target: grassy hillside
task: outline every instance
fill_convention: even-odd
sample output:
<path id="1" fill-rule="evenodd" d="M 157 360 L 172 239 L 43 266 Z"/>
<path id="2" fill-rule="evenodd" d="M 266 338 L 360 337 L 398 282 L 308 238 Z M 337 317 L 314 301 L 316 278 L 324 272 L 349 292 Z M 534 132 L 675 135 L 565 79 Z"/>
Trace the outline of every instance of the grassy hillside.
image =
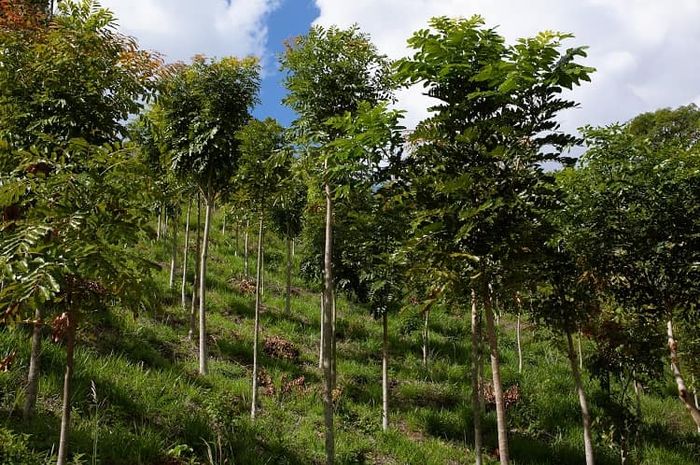
<path id="1" fill-rule="evenodd" d="M 261 407 L 254 425 L 249 419 L 250 377 L 252 362 L 253 295 L 241 291 L 243 263 L 231 233 L 225 238 L 215 221 L 209 266 L 208 291 L 211 360 L 209 377 L 197 376 L 196 344 L 187 339 L 187 317 L 179 306 L 179 290 L 167 290 L 167 266 L 155 276 L 153 293 L 160 304 L 137 315 L 118 309 L 98 313 L 82 321 L 76 363 L 71 451 L 77 454 L 75 463 L 113 465 L 238 464 L 304 464 L 323 463 L 323 415 L 318 364 L 319 295 L 295 279 L 299 294 L 293 301 L 291 314 L 284 313 L 282 242 L 270 235 L 265 263 L 269 268 L 265 281 L 265 309 L 261 318 Z M 408 312 L 390 318 L 391 360 L 391 431 L 381 432 L 380 324 L 369 316 L 366 308 L 338 298 L 338 388 L 336 415 L 338 464 L 473 464 L 469 364 L 468 318 L 439 307 L 431 315 L 429 368 L 421 366 L 420 316 Z M 568 365 L 556 337 L 524 325 L 525 372 L 518 374 L 512 321 L 505 317 L 500 323 L 504 386 L 519 386 L 519 399 L 509 410 L 513 462 L 519 464 L 583 464 L 582 434 L 579 410 Z M 0 329 L 0 357 L 17 347 L 17 359 L 7 372 L 0 373 L 0 447 L 6 463 L 40 463 L 44 455 L 57 448 L 64 349 L 44 339 L 38 416 L 27 424 L 21 420 L 22 386 L 29 357 L 29 339 L 27 331 Z M 633 459 L 648 465 L 691 465 L 700 463 L 700 439 L 670 384 L 653 388 L 641 397 L 644 422 L 640 432 L 641 454 Z M 484 440 L 490 453 L 496 449 L 495 411 L 487 405 Z M 607 447 L 596 422 L 599 464 L 620 463 L 615 451 Z M 144 244 L 144 253 L 165 264 L 168 259 L 168 243 Z M 592 401 L 594 419 L 600 414 L 595 401 L 599 385 L 589 380 L 585 386 Z M 14 447 L 15 461 L 7 453 Z"/>

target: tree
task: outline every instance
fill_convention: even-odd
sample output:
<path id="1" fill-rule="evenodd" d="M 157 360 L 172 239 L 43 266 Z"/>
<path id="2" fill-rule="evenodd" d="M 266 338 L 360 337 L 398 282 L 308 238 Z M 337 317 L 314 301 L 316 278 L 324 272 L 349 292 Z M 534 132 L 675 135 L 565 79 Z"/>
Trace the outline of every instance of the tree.
<path id="1" fill-rule="evenodd" d="M 114 16 L 107 10 L 102 9 L 94 2 L 85 0 L 80 2 L 63 2 L 49 27 L 45 27 L 48 18 L 41 16 L 41 22 L 29 24 L 0 25 L 0 52 L 3 56 L 3 65 L 0 69 L 0 165 L 0 173 L 9 180 L 8 189 L 24 186 L 27 190 L 5 191 L 7 195 L 0 204 L 5 209 L 10 208 L 18 214 L 10 219 L 26 218 L 38 214 L 34 204 L 27 200 L 33 193 L 30 186 L 36 181 L 39 190 L 48 193 L 46 183 L 54 186 L 58 168 L 68 164 L 67 170 L 80 170 L 81 157 L 72 154 L 92 151 L 72 143 L 73 138 L 80 138 L 87 143 L 96 145 L 115 141 L 125 133 L 124 120 L 139 108 L 144 98 L 148 98 L 161 64 L 157 57 L 139 50 L 135 41 L 116 32 Z M 38 391 L 41 332 L 48 305 L 37 303 L 34 307 L 34 326 L 25 412 L 25 416 L 32 415 Z M 41 254 L 28 249 L 23 251 L 38 261 Z M 44 293 L 44 301 L 50 301 L 52 293 L 50 286 Z M 60 159 L 67 154 L 76 157 L 75 162 Z M 27 179 L 42 172 L 47 178 Z M 14 20 L 11 10 L 3 19 Z M 28 226 L 26 231 L 42 235 Z M 93 151 L 110 151 L 99 147 Z M 31 276 L 30 267 L 23 270 Z M 11 2 L 15 7 L 22 2 Z"/>
<path id="2" fill-rule="evenodd" d="M 270 212 L 272 223 L 278 233 L 282 235 L 285 239 L 287 248 L 286 267 L 286 288 L 285 311 L 291 313 L 292 276 L 293 258 L 293 241 L 301 234 L 303 227 L 303 211 L 306 206 L 307 194 L 304 184 L 292 171 L 288 177 L 284 179 L 279 187 L 279 193 L 272 207 Z"/>
<path id="3" fill-rule="evenodd" d="M 179 176 L 192 180 L 197 186 L 204 202 L 205 210 L 201 253 L 199 259 L 199 373 L 206 376 L 208 370 L 206 323 L 206 266 L 212 209 L 216 198 L 228 185 L 237 167 L 240 155 L 236 132 L 250 120 L 250 109 L 256 101 L 259 88 L 259 65 L 257 59 L 251 57 L 242 59 L 230 57 L 215 61 L 199 56 L 190 65 L 179 68 L 163 81 L 159 102 L 163 110 L 168 143 L 172 151 L 172 167 Z"/>
<path id="4" fill-rule="evenodd" d="M 298 37 L 288 45 L 281 59 L 282 69 L 286 71 L 285 85 L 289 92 L 284 102 L 300 115 L 294 124 L 298 145 L 305 147 L 308 164 L 314 182 L 322 186 L 326 207 L 324 258 L 324 305 L 323 322 L 324 418 L 326 430 L 326 460 L 328 465 L 334 464 L 333 406 L 332 393 L 334 387 L 333 316 L 334 289 L 333 282 L 333 191 L 338 188 L 337 179 L 338 172 L 342 170 L 342 161 L 336 161 L 332 150 L 326 145 L 338 136 L 326 123 L 330 118 L 356 112 L 361 102 L 373 104 L 388 99 L 392 85 L 387 59 L 379 54 L 370 40 L 355 27 L 344 30 L 333 27 L 326 29 L 315 25 L 306 36 Z"/>
<path id="5" fill-rule="evenodd" d="M 256 273 L 255 300 L 255 311 L 251 408 L 251 419 L 255 419 L 257 411 L 257 393 L 259 321 L 262 303 L 263 243 L 264 220 L 266 212 L 274 200 L 280 181 L 289 176 L 289 162 L 291 158 L 284 150 L 284 130 L 274 119 L 268 118 L 263 121 L 253 119 L 237 133 L 240 142 L 241 164 L 237 178 L 239 184 L 249 195 L 258 216 L 258 239 Z"/>
<path id="6" fill-rule="evenodd" d="M 680 368 L 674 326 L 676 321 L 697 321 L 698 316 L 700 244 L 698 240 L 698 208 L 700 192 L 698 145 L 684 123 L 669 124 L 669 111 L 661 110 L 657 126 L 654 122 L 654 115 L 647 115 L 624 126 L 616 125 L 604 128 L 587 128 L 585 132 L 588 148 L 580 167 L 567 173 L 561 181 L 567 193 L 569 215 L 567 236 L 571 245 L 580 255 L 588 270 L 599 279 L 616 304 L 626 309 L 641 328 L 655 325 L 667 336 L 672 369 L 681 400 L 688 410 L 696 424 L 700 425 L 700 412 L 695 406 Z M 679 121 L 687 121 L 688 107 L 678 109 Z M 661 127 L 684 128 L 678 135 Z M 647 347 L 638 354 L 644 358 L 651 353 Z"/>
<path id="7" fill-rule="evenodd" d="M 508 45 L 494 29 L 485 28 L 483 19 L 476 16 L 469 19 L 433 18 L 429 29 L 419 30 L 408 40 L 415 54 L 399 62 L 396 71 L 406 85 L 421 83 L 437 102 L 431 109 L 434 115 L 419 125 L 412 138 L 416 147 L 409 152 L 408 177 L 415 210 L 413 240 L 410 246 L 420 257 L 421 269 L 430 268 L 431 276 L 447 285 L 447 291 L 459 296 L 466 306 L 473 288 L 485 308 L 497 415 L 500 461 L 504 465 L 509 462 L 506 420 L 497 341 L 492 306 L 492 292 L 515 287 L 522 265 L 534 257 L 539 220 L 553 189 L 553 177 L 540 166 L 546 162 L 567 163 L 562 151 L 577 140 L 572 136 L 560 133 L 555 118 L 560 111 L 574 107 L 575 103 L 561 97 L 562 91 L 587 79 L 592 70 L 575 62 L 586 53 L 582 47 L 561 50 L 562 41 L 571 35 L 548 32 Z"/>

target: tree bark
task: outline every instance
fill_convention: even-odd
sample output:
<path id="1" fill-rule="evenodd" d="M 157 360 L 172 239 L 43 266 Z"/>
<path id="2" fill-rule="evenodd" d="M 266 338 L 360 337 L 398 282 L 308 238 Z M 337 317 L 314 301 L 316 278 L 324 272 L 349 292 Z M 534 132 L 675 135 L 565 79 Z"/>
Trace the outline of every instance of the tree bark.
<path id="1" fill-rule="evenodd" d="M 177 249 L 177 237 L 178 225 L 177 216 L 173 215 L 172 236 L 171 261 L 170 270 L 169 285 L 169 289 L 173 289 L 176 269 Z"/>
<path id="2" fill-rule="evenodd" d="M 257 259 L 256 282 L 255 311 L 254 330 L 253 355 L 252 393 L 251 412 L 251 419 L 255 421 L 257 406 L 257 383 L 258 361 L 259 316 L 262 302 L 261 283 L 262 276 L 263 236 L 263 214 L 261 211 L 259 223 Z"/>
<path id="3" fill-rule="evenodd" d="M 480 396 L 481 398 L 481 384 L 479 367 L 481 363 L 480 324 L 477 303 L 476 292 L 472 289 L 471 296 L 471 338 L 472 360 L 472 404 L 474 424 L 474 452 L 476 465 L 482 465 L 482 446 L 481 407 Z"/>
<path id="4" fill-rule="evenodd" d="M 72 304 L 69 303 L 68 312 L 68 321 L 66 345 L 66 362 L 64 378 L 62 412 L 60 430 L 59 449 L 58 454 L 57 465 L 67 465 L 67 460 L 68 444 L 70 432 L 71 399 L 70 398 L 72 376 L 74 369 L 74 354 L 76 326 L 75 316 L 72 308 Z"/>
<path id="5" fill-rule="evenodd" d="M 700 410 L 696 407 L 691 399 L 690 393 L 687 388 L 680 368 L 677 351 L 677 342 L 674 336 L 672 320 L 668 320 L 667 325 L 668 344 L 670 351 L 671 367 L 677 386 L 679 394 L 679 397 L 686 407 L 699 430 L 700 430 Z"/>
<path id="6" fill-rule="evenodd" d="M 286 282 L 286 293 L 285 310 L 287 314 L 291 313 L 291 298 L 292 276 L 292 240 L 289 236 L 289 228 L 287 228 L 287 259 Z"/>
<path id="7" fill-rule="evenodd" d="M 324 387 L 323 394 L 324 412 L 326 465 L 334 465 L 334 435 L 333 402 L 333 345 L 333 285 L 332 262 L 332 241 L 333 207 L 330 185 L 326 182 L 324 186 L 326 202 L 325 242 L 324 255 L 324 286 L 323 337 L 323 357 Z"/>
<path id="8" fill-rule="evenodd" d="M 586 465 L 594 465 L 594 454 L 591 430 L 591 421 L 586 398 L 581 379 L 581 375 L 579 369 L 579 365 L 576 360 L 576 356 L 574 348 L 572 333 L 566 331 L 568 353 L 581 410 L 584 436 L 584 444 Z"/>
<path id="9" fill-rule="evenodd" d="M 222 232 L 222 236 L 225 236 L 226 224 L 226 215 L 225 212 L 223 217 Z"/>
<path id="10" fill-rule="evenodd" d="M 192 199 L 190 198 L 188 202 L 188 205 L 186 217 L 185 233 L 183 253 L 182 278 L 181 289 L 181 301 L 183 312 L 186 312 L 187 307 L 186 298 L 186 292 L 188 260 L 189 238 L 190 232 L 190 217 L 191 213 Z"/>
<path id="11" fill-rule="evenodd" d="M 424 367 L 427 367 L 428 361 L 428 356 L 429 330 L 429 324 L 430 304 L 424 309 L 424 323 L 422 333 L 422 362 Z"/>
<path id="12" fill-rule="evenodd" d="M 163 211 L 162 206 L 159 210 L 158 214 L 157 229 L 157 240 L 160 240 L 161 235 L 162 223 Z"/>
<path id="13" fill-rule="evenodd" d="M 579 330 L 577 343 L 578 345 L 578 351 L 579 367 L 582 372 L 583 369 L 583 363 L 582 342 L 582 334 Z"/>
<path id="14" fill-rule="evenodd" d="M 208 357 L 206 327 L 206 272 L 209 232 L 210 228 L 213 199 L 210 192 L 205 198 L 205 215 L 204 228 L 202 242 L 199 279 L 199 373 L 205 376 L 208 372 Z"/>
<path id="15" fill-rule="evenodd" d="M 337 374 L 337 368 L 336 345 L 337 341 L 336 336 L 336 323 L 337 319 L 336 304 L 336 297 L 333 292 L 332 300 L 331 319 L 332 323 L 331 328 L 331 350 L 330 354 L 331 358 L 331 374 L 332 386 L 334 390 L 336 386 Z"/>
<path id="16" fill-rule="evenodd" d="M 386 311 L 384 311 L 382 315 L 383 342 L 382 355 L 382 392 L 383 396 L 382 401 L 382 423 L 383 431 L 388 431 L 389 401 L 388 358 L 389 357 L 388 350 L 388 320 Z"/>
<path id="17" fill-rule="evenodd" d="M 247 280 L 249 276 L 249 253 L 248 249 L 249 247 L 249 220 L 246 220 L 245 230 L 244 235 L 244 276 Z"/>
<path id="18" fill-rule="evenodd" d="M 26 392 L 26 397 L 23 412 L 24 419 L 27 420 L 33 416 L 38 395 L 40 371 L 40 359 L 42 338 L 41 335 L 43 323 L 42 318 L 41 308 L 37 307 L 35 311 L 35 319 L 32 331 L 30 361 Z"/>
<path id="19" fill-rule="evenodd" d="M 195 250 L 195 271 L 193 281 L 193 288 L 190 315 L 190 319 L 188 339 L 193 340 L 196 329 L 196 303 L 198 294 L 199 272 L 200 268 L 201 238 L 201 196 L 198 192 L 197 197 L 197 230 Z"/>
<path id="20" fill-rule="evenodd" d="M 507 435 L 508 431 L 503 392 L 500 375 L 500 363 L 498 349 L 498 343 L 495 329 L 493 309 L 491 303 L 491 297 L 488 287 L 484 285 L 484 300 L 486 316 L 487 335 L 490 351 L 493 387 L 496 406 L 498 441 L 499 457 L 501 465 L 509 465 L 509 451 Z"/>
<path id="21" fill-rule="evenodd" d="M 325 315 L 324 306 L 324 296 L 325 295 L 321 294 L 320 305 L 320 322 L 321 322 L 320 326 L 319 349 L 319 363 L 318 368 L 321 369 L 323 368 L 323 356 L 324 340 L 323 323 L 324 313 Z"/>
<path id="22" fill-rule="evenodd" d="M 516 333 L 517 346 L 518 358 L 518 373 L 522 373 L 523 363 L 523 358 L 521 340 L 521 316 L 520 311 L 517 316 Z"/>

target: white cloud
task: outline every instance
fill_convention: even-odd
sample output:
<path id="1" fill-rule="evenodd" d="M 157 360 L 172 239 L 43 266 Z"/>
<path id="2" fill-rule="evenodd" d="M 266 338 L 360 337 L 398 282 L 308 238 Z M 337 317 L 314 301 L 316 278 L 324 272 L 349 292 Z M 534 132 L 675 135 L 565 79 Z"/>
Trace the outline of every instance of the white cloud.
<path id="1" fill-rule="evenodd" d="M 500 32 L 510 41 L 520 37 L 531 36 L 542 30 L 558 30 L 575 34 L 569 45 L 590 45 L 589 56 L 585 63 L 599 70 L 592 77 L 593 81 L 574 91 L 572 96 L 582 106 L 561 116 L 562 126 L 570 130 L 585 124 L 603 124 L 627 120 L 640 112 L 653 110 L 660 107 L 686 104 L 698 98 L 697 77 L 700 73 L 700 60 L 696 59 L 700 45 L 700 0 L 677 0 L 666 2 L 655 0 L 354 0 L 315 0 L 321 12 L 315 24 L 348 26 L 355 23 L 370 34 L 381 51 L 394 59 L 407 54 L 406 40 L 415 30 L 426 27 L 429 17 L 442 15 L 467 17 L 481 13 L 489 26 L 498 26 Z M 414 123 L 424 117 L 427 99 L 420 96 L 420 90 L 412 89 L 401 93 L 400 105 L 408 111 L 408 124 Z"/>
<path id="2" fill-rule="evenodd" d="M 232 55 L 241 56 L 252 54 L 260 56 L 264 54 L 267 36 L 265 17 L 278 6 L 280 0 L 196 0 L 102 0 L 102 5 L 116 13 L 122 32 L 136 37 L 142 47 L 163 53 L 168 61 L 187 61 L 196 54 L 219 57 Z"/>

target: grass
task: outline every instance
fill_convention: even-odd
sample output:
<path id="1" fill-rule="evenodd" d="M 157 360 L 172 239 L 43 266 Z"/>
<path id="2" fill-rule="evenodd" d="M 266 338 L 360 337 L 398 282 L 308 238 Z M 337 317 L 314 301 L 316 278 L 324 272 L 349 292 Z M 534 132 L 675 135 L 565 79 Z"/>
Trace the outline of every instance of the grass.
<path id="1" fill-rule="evenodd" d="M 209 377 L 197 375 L 197 343 L 187 340 L 187 316 L 179 306 L 179 287 L 171 293 L 167 288 L 167 266 L 154 276 L 152 293 L 160 304 L 137 315 L 120 307 L 103 311 L 82 322 L 74 381 L 71 450 L 77 463 L 112 465 L 164 465 L 195 463 L 224 465 L 307 464 L 323 463 L 323 415 L 318 364 L 319 296 L 296 278 L 293 285 L 304 290 L 293 300 L 291 314 L 284 313 L 282 240 L 269 236 L 264 310 L 261 319 L 261 340 L 277 335 L 291 342 L 300 352 L 296 361 L 261 354 L 260 363 L 275 388 L 261 390 L 259 415 L 254 424 L 249 420 L 252 356 L 253 296 L 239 294 L 232 282 L 242 276 L 243 258 L 235 253 L 235 238 L 221 236 L 220 227 L 215 221 L 209 262 L 208 285 L 208 328 L 211 356 Z M 338 385 L 341 391 L 336 410 L 338 464 L 408 464 L 435 465 L 472 463 L 473 428 L 470 395 L 468 320 L 447 308 L 436 308 L 431 315 L 430 365 L 422 367 L 419 317 L 409 312 L 390 317 L 391 429 L 381 432 L 381 327 L 362 306 L 340 298 L 338 304 Z M 524 331 L 525 370 L 518 374 L 512 321 L 505 317 L 500 326 L 504 385 L 519 384 L 522 399 L 509 410 L 511 452 L 514 464 L 565 464 L 584 463 L 579 410 L 567 361 L 557 344 L 546 334 L 529 327 Z M 21 420 L 22 386 L 29 357 L 29 336 L 24 329 L 0 329 L 0 355 L 16 349 L 18 358 L 9 371 L 0 373 L 0 436 L 23 452 L 8 456 L 9 446 L 0 446 L 0 458 L 9 464 L 37 463 L 57 449 L 64 354 L 63 347 L 44 339 L 38 415 L 28 423 Z M 642 399 L 644 418 L 635 459 L 643 465 L 700 464 L 700 438 L 673 391 L 662 387 L 647 392 Z M 492 454 L 496 447 L 495 411 L 487 410 L 483 423 L 489 463 L 496 463 Z M 598 431 L 596 439 L 598 464 L 618 464 L 618 459 Z M 168 262 L 168 243 L 143 244 L 143 253 L 162 263 Z M 585 381 L 591 400 L 600 388 L 596 381 Z M 285 387 L 289 381 L 304 376 L 303 387 Z M 94 382 L 98 403 L 89 393 Z M 592 405 L 594 418 L 601 413 Z"/>

